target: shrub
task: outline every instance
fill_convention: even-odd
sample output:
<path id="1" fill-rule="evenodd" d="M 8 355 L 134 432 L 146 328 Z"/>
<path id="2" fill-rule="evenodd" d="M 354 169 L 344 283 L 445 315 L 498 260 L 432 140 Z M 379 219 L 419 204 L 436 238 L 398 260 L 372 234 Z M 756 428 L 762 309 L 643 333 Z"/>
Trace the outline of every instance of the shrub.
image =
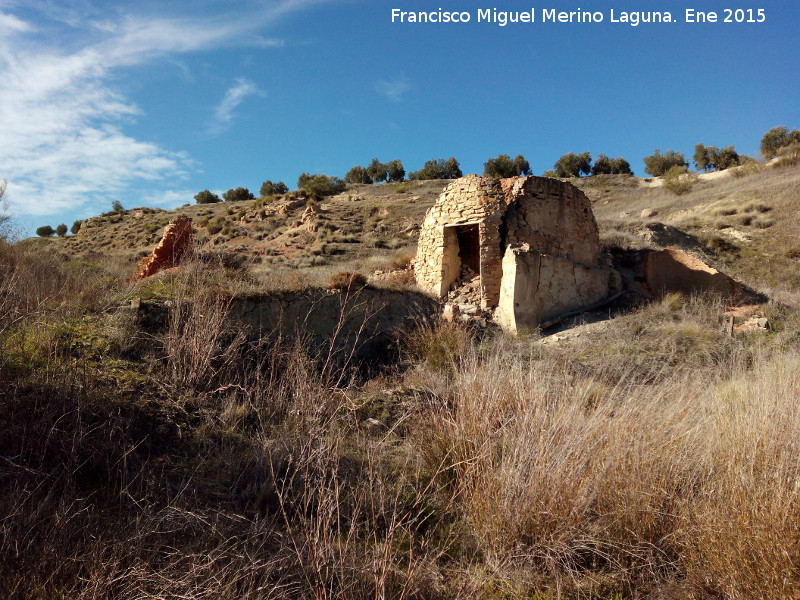
<path id="1" fill-rule="evenodd" d="M 525 159 L 523 155 L 519 154 L 512 160 L 508 154 L 502 154 L 497 157 L 488 159 L 484 164 L 484 175 L 499 178 L 503 178 L 514 177 L 531 174 L 529 162 Z"/>
<path id="2" fill-rule="evenodd" d="M 217 203 L 221 201 L 220 197 L 206 189 L 193 196 L 197 204 L 204 204 Z"/>
<path id="3" fill-rule="evenodd" d="M 589 152 L 584 152 L 578 155 L 571 152 L 561 156 L 555 164 L 554 167 L 558 177 L 579 177 L 583 174 L 589 175 L 591 172 L 591 164 L 592 160 Z"/>
<path id="4" fill-rule="evenodd" d="M 663 186 L 677 195 L 681 195 L 690 191 L 696 182 L 697 176 L 693 173 L 689 173 L 687 166 L 673 166 L 663 176 Z"/>
<path id="5" fill-rule="evenodd" d="M 645 168 L 645 172 L 655 177 L 661 176 L 667 173 L 671 168 L 676 166 L 681 167 L 688 167 L 685 156 L 681 153 L 669 150 L 662 155 L 657 148 L 653 154 L 644 158 Z"/>
<path id="6" fill-rule="evenodd" d="M 356 165 L 347 172 L 345 176 L 344 181 L 348 183 L 365 184 L 370 184 L 374 183 L 364 167 Z"/>
<path id="7" fill-rule="evenodd" d="M 327 288 L 331 289 L 344 290 L 355 290 L 363 288 L 367 285 L 367 280 L 365 276 L 357 272 L 345 271 L 340 271 L 330 277 Z"/>
<path id="8" fill-rule="evenodd" d="M 216 218 L 208 222 L 206 226 L 206 229 L 209 234 L 213 235 L 220 232 L 225 226 L 227 222 L 223 217 L 216 217 Z"/>
<path id="9" fill-rule="evenodd" d="M 446 160 L 442 159 L 432 159 L 426 162 L 421 170 L 413 172 L 409 174 L 409 179 L 415 180 L 455 179 L 463 176 L 459 163 L 453 156 Z"/>
<path id="10" fill-rule="evenodd" d="M 592 175 L 612 174 L 633 174 L 629 162 L 625 159 L 621 157 L 613 159 L 601 153 L 590 170 Z"/>
<path id="11" fill-rule="evenodd" d="M 62 223 L 57 226 L 55 230 L 56 234 L 60 237 L 64 237 L 67 233 L 68 229 L 67 225 Z"/>
<path id="12" fill-rule="evenodd" d="M 760 146 L 760 150 L 765 159 L 771 159 L 777 156 L 780 149 L 795 144 L 800 144 L 800 130 L 790 130 L 784 126 L 779 126 L 773 128 L 764 134 L 761 140 Z"/>
<path id="13" fill-rule="evenodd" d="M 720 171 L 736 166 L 740 165 L 740 158 L 733 145 L 719 149 L 715 146 L 709 146 L 707 147 L 702 144 L 696 144 L 693 159 L 697 169 L 708 171 L 712 169 Z"/>
<path id="14" fill-rule="evenodd" d="M 223 199 L 227 202 L 251 200 L 255 198 L 248 188 L 240 187 L 230 189 L 223 193 Z"/>
<path id="15" fill-rule="evenodd" d="M 73 224 L 70 229 L 70 232 L 74 235 L 78 233 L 82 225 L 83 221 L 81 220 L 75 220 Z"/>
<path id="16" fill-rule="evenodd" d="M 262 183 L 260 190 L 260 197 L 265 197 L 284 194 L 288 192 L 288 187 L 283 181 L 273 182 L 271 180 L 267 180 Z"/>
<path id="17" fill-rule="evenodd" d="M 119 200 L 114 200 L 112 203 L 112 211 L 115 212 L 124 212 L 125 210 L 123 206 Z"/>
<path id="18" fill-rule="evenodd" d="M 404 180 L 405 174 L 405 170 L 401 161 L 396 159 L 386 164 L 388 175 L 388 182 L 400 182 Z"/>
<path id="19" fill-rule="evenodd" d="M 42 226 L 36 229 L 36 235 L 42 237 L 49 237 L 54 235 L 55 231 L 52 226 L 46 225 L 47 226 Z"/>
<path id="20" fill-rule="evenodd" d="M 298 179 L 298 187 L 299 189 L 315 195 L 324 196 L 340 193 L 346 189 L 346 182 L 335 176 L 328 176 L 324 174 L 314 174 L 302 173 Z"/>
<path id="21" fill-rule="evenodd" d="M 380 162 L 377 158 L 373 158 L 366 170 L 367 175 L 375 182 L 383 182 L 387 180 L 388 176 L 388 172 L 387 165 Z"/>

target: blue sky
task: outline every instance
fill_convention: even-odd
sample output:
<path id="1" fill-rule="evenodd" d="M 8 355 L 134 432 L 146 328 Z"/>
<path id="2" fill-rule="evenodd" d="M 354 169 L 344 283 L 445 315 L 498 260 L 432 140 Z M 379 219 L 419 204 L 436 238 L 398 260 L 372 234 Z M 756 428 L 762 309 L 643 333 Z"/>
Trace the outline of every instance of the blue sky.
<path id="1" fill-rule="evenodd" d="M 283 180 L 292 188 L 302 171 L 341 175 L 356 164 L 400 158 L 408 171 L 420 168 L 426 159 L 455 156 L 466 172 L 482 172 L 484 160 L 502 153 L 526 155 L 535 173 L 546 171 L 566 151 L 627 157 L 637 174 L 643 175 L 642 158 L 658 147 L 692 154 L 694 144 L 735 145 L 740 153 L 756 154 L 761 135 L 776 124 L 800 128 L 800 53 L 797 48 L 800 2 L 761 0 L 767 17 L 764 23 L 682 23 L 685 7 L 711 12 L 751 6 L 714 0 L 532 3 L 510 0 L 504 3 L 355 0 L 186 0 L 181 2 L 64 0 L 0 0 L 0 178 L 8 181 L 7 199 L 18 223 L 29 233 L 37 225 L 67 223 L 106 211 L 115 199 L 126 207 L 155 206 L 170 208 L 189 202 L 197 191 L 246 186 L 256 193 L 264 179 Z M 544 9 L 603 11 L 604 23 L 546 23 L 497 25 L 476 22 L 477 9 L 517 10 Z M 472 22 L 464 24 L 391 24 L 391 8 L 411 11 L 441 9 L 471 12 Z M 633 26 L 608 22 L 611 8 L 617 11 L 670 11 L 680 22 Z"/>

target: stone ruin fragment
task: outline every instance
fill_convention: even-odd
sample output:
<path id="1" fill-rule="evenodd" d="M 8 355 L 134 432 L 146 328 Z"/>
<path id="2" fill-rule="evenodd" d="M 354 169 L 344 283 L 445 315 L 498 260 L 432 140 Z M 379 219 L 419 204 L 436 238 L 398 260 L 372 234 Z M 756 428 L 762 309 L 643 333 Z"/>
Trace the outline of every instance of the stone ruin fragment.
<path id="1" fill-rule="evenodd" d="M 576 187 L 556 179 L 531 176 L 499 180 L 489 177 L 472 175 L 457 180 L 449 185 L 426 215 L 420 235 L 415 269 L 418 286 L 432 295 L 443 298 L 454 288 L 464 289 L 468 302 L 458 306 L 460 312 L 477 310 L 469 301 L 478 303 L 483 311 L 493 311 L 495 320 L 505 329 L 512 332 L 535 329 L 542 322 L 570 311 L 603 301 L 619 288 L 619 276 L 600 246 L 598 229 L 588 198 Z"/>
<path id="2" fill-rule="evenodd" d="M 152 252 L 141 260 L 134 275 L 129 280 L 140 280 L 151 276 L 161 270 L 177 266 L 183 259 L 193 255 L 192 220 L 187 217 L 179 217 L 169 223 L 165 229 L 162 239 Z"/>

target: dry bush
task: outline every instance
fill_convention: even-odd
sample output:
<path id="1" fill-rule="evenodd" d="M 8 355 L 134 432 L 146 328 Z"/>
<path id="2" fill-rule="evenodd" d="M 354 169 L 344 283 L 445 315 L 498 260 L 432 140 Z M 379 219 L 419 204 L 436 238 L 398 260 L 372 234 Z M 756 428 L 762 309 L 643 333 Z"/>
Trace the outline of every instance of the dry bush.
<path id="1" fill-rule="evenodd" d="M 341 271 L 331 276 L 327 286 L 330 289 L 345 290 L 357 290 L 366 286 L 367 284 L 367 278 L 363 275 L 357 272 L 349 271 Z"/>

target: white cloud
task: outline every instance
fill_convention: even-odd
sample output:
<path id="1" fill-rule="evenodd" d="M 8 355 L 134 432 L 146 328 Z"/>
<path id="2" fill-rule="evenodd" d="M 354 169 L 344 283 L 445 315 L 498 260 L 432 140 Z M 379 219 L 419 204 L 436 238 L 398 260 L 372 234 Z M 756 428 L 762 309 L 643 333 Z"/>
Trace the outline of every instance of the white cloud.
<path id="1" fill-rule="evenodd" d="M 188 156 L 136 138 L 125 132 L 125 124 L 147 116 L 112 86 L 116 70 L 154 60 L 239 43 L 249 43 L 255 46 L 276 46 L 282 42 L 257 38 L 256 31 L 285 13 L 314 5 L 316 0 L 285 0 L 237 18 L 175 18 L 130 16 L 97 18 L 95 13 L 82 20 L 72 12 L 59 21 L 81 30 L 71 37 L 71 48 L 60 38 L 38 32 L 32 25 L 9 13 L 0 12 L 0 28 L 7 33 L 0 39 L 0 179 L 8 179 L 8 198 L 16 215 L 46 215 L 92 203 L 106 203 L 109 195 L 130 190 L 131 186 L 149 182 L 156 192 L 168 182 L 185 176 L 194 165 Z M 261 93 L 251 81 L 237 80 L 216 110 L 216 122 L 222 127 L 232 122 L 235 110 L 248 95 Z"/>
<path id="2" fill-rule="evenodd" d="M 209 129 L 209 133 L 214 134 L 220 133 L 229 127 L 233 119 L 235 110 L 247 97 L 252 95 L 261 96 L 265 95 L 253 82 L 245 78 L 237 78 L 235 85 L 227 90 L 222 100 L 215 109 L 214 114 L 214 121 Z"/>
<path id="3" fill-rule="evenodd" d="M 375 90 L 380 94 L 384 96 L 391 101 L 396 102 L 401 101 L 403 96 L 412 89 L 412 85 L 409 79 L 405 77 L 401 77 L 391 80 L 380 80 L 375 83 Z"/>

